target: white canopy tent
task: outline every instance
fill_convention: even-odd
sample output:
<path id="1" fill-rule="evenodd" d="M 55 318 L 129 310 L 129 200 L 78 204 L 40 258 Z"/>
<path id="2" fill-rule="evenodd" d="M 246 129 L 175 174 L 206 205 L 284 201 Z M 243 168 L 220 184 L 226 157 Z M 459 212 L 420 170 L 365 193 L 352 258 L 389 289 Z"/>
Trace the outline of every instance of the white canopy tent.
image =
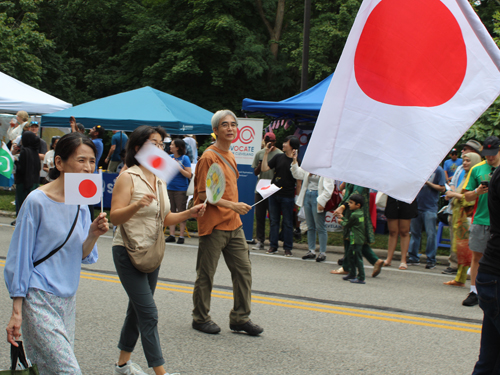
<path id="1" fill-rule="evenodd" d="M 16 113 L 21 110 L 27 111 L 29 115 L 40 114 L 48 114 L 72 107 L 72 104 L 63 101 L 57 98 L 32 87 L 5 74 L 0 71 L 0 113 Z"/>

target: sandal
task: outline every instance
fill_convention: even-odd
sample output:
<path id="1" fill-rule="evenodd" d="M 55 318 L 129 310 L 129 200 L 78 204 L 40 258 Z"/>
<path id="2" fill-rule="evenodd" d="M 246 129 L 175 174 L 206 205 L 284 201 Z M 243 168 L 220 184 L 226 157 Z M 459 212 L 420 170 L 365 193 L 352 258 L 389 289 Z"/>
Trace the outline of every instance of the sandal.
<path id="1" fill-rule="evenodd" d="M 401 263 L 399 267 L 400 270 L 407 270 L 407 264 L 405 263 Z"/>
<path id="2" fill-rule="evenodd" d="M 345 275 L 349 273 L 345 271 L 344 271 L 343 267 L 338 268 L 340 269 L 330 271 L 331 274 L 336 274 Z"/>
<path id="3" fill-rule="evenodd" d="M 447 285 L 459 287 L 463 287 L 466 285 L 463 283 L 461 283 L 454 280 L 450 280 L 452 281 L 445 282 L 442 284 Z"/>
<path id="4" fill-rule="evenodd" d="M 385 259 L 383 266 L 386 267 L 391 267 L 391 263 L 386 263 L 386 261 Z"/>

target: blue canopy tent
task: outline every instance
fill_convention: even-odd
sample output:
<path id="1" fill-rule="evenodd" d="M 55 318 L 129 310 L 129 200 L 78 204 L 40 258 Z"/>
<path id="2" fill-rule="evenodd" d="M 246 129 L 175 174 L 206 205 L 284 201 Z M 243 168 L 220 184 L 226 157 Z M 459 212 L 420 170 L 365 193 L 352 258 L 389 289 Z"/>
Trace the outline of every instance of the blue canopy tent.
<path id="1" fill-rule="evenodd" d="M 101 125 L 107 130 L 117 130 L 132 131 L 140 125 L 161 126 L 170 134 L 208 134 L 212 133 L 211 121 L 212 113 L 191 103 L 147 86 L 142 88 L 114 95 L 86 103 L 64 110 L 47 115 L 43 115 L 41 121 L 43 127 L 69 127 L 69 118 L 73 116 L 88 129 L 96 125 Z"/>
<path id="2" fill-rule="evenodd" d="M 278 102 L 268 101 L 259 101 L 245 98 L 242 103 L 242 110 L 245 112 L 259 112 L 271 117 L 284 118 L 293 118 L 306 121 L 316 120 L 319 113 L 332 78 L 332 74 L 319 83 L 307 90 L 287 99 Z"/>

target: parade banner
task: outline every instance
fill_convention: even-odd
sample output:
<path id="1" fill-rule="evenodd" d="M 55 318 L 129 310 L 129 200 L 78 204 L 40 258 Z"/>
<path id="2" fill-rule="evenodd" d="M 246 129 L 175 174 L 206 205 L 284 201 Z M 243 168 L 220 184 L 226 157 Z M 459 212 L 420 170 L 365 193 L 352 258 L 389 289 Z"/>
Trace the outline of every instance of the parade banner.
<path id="1" fill-rule="evenodd" d="M 411 203 L 429 177 L 466 131 L 500 94 L 500 51 L 467 0 L 364 0 L 358 13 L 326 95 L 302 165 L 303 169 L 315 174 L 375 189 L 404 202 Z"/>
<path id="2" fill-rule="evenodd" d="M 254 203 L 255 189 L 257 178 L 254 174 L 251 165 L 255 155 L 261 148 L 263 124 L 263 119 L 258 119 L 238 118 L 238 133 L 229 150 L 234 154 L 238 168 L 239 175 L 238 186 L 239 201 L 244 202 L 250 205 Z M 253 233 L 254 213 L 253 208 L 247 214 L 241 216 L 245 238 L 250 242 L 253 238 Z"/>

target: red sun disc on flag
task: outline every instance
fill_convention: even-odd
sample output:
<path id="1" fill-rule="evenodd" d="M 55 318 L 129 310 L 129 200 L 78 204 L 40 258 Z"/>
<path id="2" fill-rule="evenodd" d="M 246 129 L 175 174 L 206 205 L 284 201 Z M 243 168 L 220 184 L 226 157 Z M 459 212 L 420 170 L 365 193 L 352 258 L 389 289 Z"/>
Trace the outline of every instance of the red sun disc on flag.
<path id="1" fill-rule="evenodd" d="M 149 160 L 151 166 L 156 169 L 162 169 L 164 162 L 162 158 L 158 156 L 152 156 Z"/>
<path id="2" fill-rule="evenodd" d="M 440 0 L 382 0 L 373 10 L 368 17 L 357 45 L 354 61 L 356 81 L 363 92 L 372 99 L 389 105 L 432 107 L 446 103 L 456 94 L 463 82 L 467 67 L 467 52 L 461 29 L 455 17 L 447 7 Z"/>
<path id="3" fill-rule="evenodd" d="M 79 185 L 79 193 L 85 198 L 89 198 L 94 197 L 97 191 L 97 187 L 93 181 L 88 179 L 82 181 Z"/>

